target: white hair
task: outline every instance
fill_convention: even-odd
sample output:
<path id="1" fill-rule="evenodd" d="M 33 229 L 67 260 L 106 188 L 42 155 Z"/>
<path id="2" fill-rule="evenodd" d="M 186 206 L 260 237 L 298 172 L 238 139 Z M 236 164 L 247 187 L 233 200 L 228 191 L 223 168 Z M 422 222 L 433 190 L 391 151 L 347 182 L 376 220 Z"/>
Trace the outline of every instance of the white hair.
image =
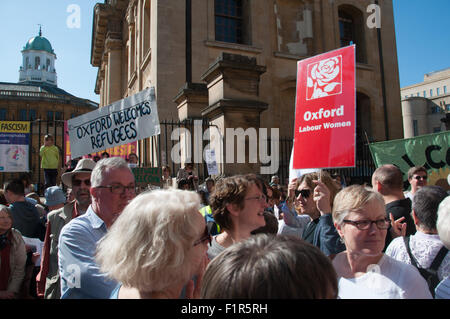
<path id="1" fill-rule="evenodd" d="M 97 258 L 102 272 L 128 287 L 133 287 L 145 292 L 160 291 L 176 283 L 186 282 L 190 279 L 191 271 L 189 263 L 189 254 L 198 235 L 198 219 L 195 218 L 195 214 L 199 214 L 200 198 L 195 192 L 172 189 L 158 190 L 140 194 L 129 203 L 97 247 Z"/>
<path id="2" fill-rule="evenodd" d="M 437 228 L 439 236 L 441 240 L 448 249 L 450 249 L 450 196 L 447 196 L 440 204 L 438 210 Z"/>
<path id="3" fill-rule="evenodd" d="M 96 187 L 101 185 L 106 176 L 105 177 L 105 172 L 110 169 L 114 169 L 125 168 L 132 172 L 127 163 L 123 158 L 119 157 L 111 157 L 109 158 L 105 158 L 97 162 L 91 174 L 91 178 L 90 179 L 92 187 Z"/>

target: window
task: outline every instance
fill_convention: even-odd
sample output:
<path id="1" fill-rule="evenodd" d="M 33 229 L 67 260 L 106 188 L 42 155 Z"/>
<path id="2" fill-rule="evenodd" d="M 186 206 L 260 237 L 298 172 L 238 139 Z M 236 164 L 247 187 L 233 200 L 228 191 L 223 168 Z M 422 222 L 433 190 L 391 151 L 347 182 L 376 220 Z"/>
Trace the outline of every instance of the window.
<path id="1" fill-rule="evenodd" d="M 413 120 L 413 132 L 414 136 L 418 136 L 419 135 L 418 132 L 418 122 L 417 120 Z"/>
<path id="2" fill-rule="evenodd" d="M 430 97 L 434 96 L 433 95 L 433 89 L 430 89 Z"/>
<path id="3" fill-rule="evenodd" d="M 450 111 L 450 104 L 447 104 L 445 107 L 446 111 Z"/>
<path id="4" fill-rule="evenodd" d="M 215 0 L 215 39 L 219 41 L 244 44 L 244 30 L 243 11 L 242 0 Z"/>
<path id="5" fill-rule="evenodd" d="M 39 69 L 40 65 L 40 57 L 35 57 L 35 69 Z"/>
<path id="6" fill-rule="evenodd" d="M 47 120 L 53 120 L 54 118 L 54 112 L 52 111 L 47 111 Z"/>
<path id="7" fill-rule="evenodd" d="M 143 56 L 145 57 L 146 54 L 150 47 L 150 7 L 151 5 L 150 0 L 146 0 L 143 9 L 143 24 L 142 22 L 143 33 L 142 38 L 143 36 Z"/>
<path id="8" fill-rule="evenodd" d="M 26 62 L 25 69 L 29 69 L 31 67 L 29 63 L 29 57 L 26 57 L 26 61 L 25 64 Z"/>
<path id="9" fill-rule="evenodd" d="M 424 89 L 423 93 L 423 97 L 426 98 L 426 91 Z"/>
<path id="10" fill-rule="evenodd" d="M 436 95 L 440 95 L 440 88 L 436 88 Z"/>
<path id="11" fill-rule="evenodd" d="M 47 59 L 46 62 L 46 71 L 50 71 L 50 59 Z"/>
<path id="12" fill-rule="evenodd" d="M 420 95 L 419 91 L 418 93 L 417 91 L 417 97 L 421 96 Z"/>
<path id="13" fill-rule="evenodd" d="M 19 111 L 19 120 L 22 121 L 32 121 L 36 119 L 36 110 L 32 109 L 33 110 L 21 109 Z"/>
<path id="14" fill-rule="evenodd" d="M 0 120 L 6 120 L 6 116 L 7 110 L 3 108 L 1 109 L 0 110 Z"/>
<path id="15" fill-rule="evenodd" d="M 62 112 L 55 112 L 55 120 L 62 120 Z"/>
<path id="16" fill-rule="evenodd" d="M 439 106 L 435 105 L 436 106 L 432 106 L 431 111 L 432 114 L 436 114 L 441 112 L 441 110 Z"/>
<path id="17" fill-rule="evenodd" d="M 356 61 L 362 63 L 367 63 L 365 51 L 364 36 L 365 23 L 363 13 L 355 7 L 347 5 L 341 5 L 338 9 L 339 24 L 340 40 L 341 47 L 347 46 L 353 43 L 356 45 Z"/>
<path id="18" fill-rule="evenodd" d="M 443 93 L 446 94 L 447 92 L 447 87 L 445 86 L 443 86 Z"/>

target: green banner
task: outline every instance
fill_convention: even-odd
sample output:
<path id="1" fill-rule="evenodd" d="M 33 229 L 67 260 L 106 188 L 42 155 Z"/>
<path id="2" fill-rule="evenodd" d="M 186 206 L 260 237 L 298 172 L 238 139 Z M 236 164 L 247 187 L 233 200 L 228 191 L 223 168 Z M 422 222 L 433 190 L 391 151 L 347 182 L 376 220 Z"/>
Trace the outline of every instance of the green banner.
<path id="1" fill-rule="evenodd" d="M 404 175 L 404 181 L 407 181 L 407 173 L 410 168 L 414 166 L 424 166 L 428 171 L 428 185 L 438 185 L 446 189 L 450 189 L 446 178 L 450 172 L 450 130 L 444 132 L 420 136 L 413 138 L 373 143 L 369 145 L 372 157 L 377 167 L 386 164 L 393 164 L 400 168 Z"/>
<path id="2" fill-rule="evenodd" d="M 136 185 L 140 187 L 144 187 L 151 184 L 152 185 L 160 185 L 161 181 L 160 168 L 149 168 L 145 167 L 143 168 L 132 168 L 133 173 L 135 177 Z"/>

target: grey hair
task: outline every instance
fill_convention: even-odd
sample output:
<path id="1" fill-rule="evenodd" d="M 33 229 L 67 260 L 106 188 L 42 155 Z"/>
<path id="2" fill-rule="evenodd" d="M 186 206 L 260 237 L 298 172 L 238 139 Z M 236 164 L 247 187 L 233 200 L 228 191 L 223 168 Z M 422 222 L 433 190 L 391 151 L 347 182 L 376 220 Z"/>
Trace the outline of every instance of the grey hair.
<path id="1" fill-rule="evenodd" d="M 441 240 L 448 249 L 450 249 L 450 196 L 447 196 L 440 204 L 438 210 L 437 228 L 439 236 Z"/>
<path id="2" fill-rule="evenodd" d="M 91 174 L 91 178 L 90 179 L 91 183 L 91 187 L 95 187 L 100 186 L 105 178 L 105 172 L 110 169 L 117 169 L 126 168 L 132 172 L 127 163 L 123 158 L 119 157 L 111 157 L 109 158 L 105 158 L 97 162 Z"/>
<path id="3" fill-rule="evenodd" d="M 334 200 L 334 204 L 332 210 L 332 216 L 333 220 L 336 224 L 340 225 L 348 214 L 353 210 L 357 210 L 371 201 L 374 200 L 378 201 L 384 209 L 385 205 L 383 197 L 379 193 L 374 191 L 370 188 L 359 185 L 351 185 L 341 190 L 336 196 Z"/>
<path id="4" fill-rule="evenodd" d="M 429 231 L 436 231 L 437 213 L 439 205 L 442 201 L 447 195 L 446 191 L 442 188 L 433 184 L 432 186 L 425 186 L 419 189 L 415 194 L 412 201 L 412 208 L 418 220 L 421 227 Z"/>

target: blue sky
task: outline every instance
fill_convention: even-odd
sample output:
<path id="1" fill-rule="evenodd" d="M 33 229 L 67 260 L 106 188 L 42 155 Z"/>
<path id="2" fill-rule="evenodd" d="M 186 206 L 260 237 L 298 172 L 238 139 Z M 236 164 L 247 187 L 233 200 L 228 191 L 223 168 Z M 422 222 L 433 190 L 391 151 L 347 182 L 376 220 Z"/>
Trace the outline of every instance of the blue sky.
<path id="1" fill-rule="evenodd" d="M 18 71 L 22 61 L 21 50 L 29 39 L 38 34 L 38 24 L 42 24 L 43 36 L 50 41 L 57 56 L 56 65 L 59 87 L 78 97 L 85 98 L 98 102 L 100 98 L 94 92 L 97 69 L 91 66 L 90 62 L 93 6 L 98 2 L 105 1 L 85 0 L 0 0 L 0 25 L 2 37 L 0 49 L 0 59 L 2 66 L 0 74 L 0 82 L 17 82 L 19 76 Z M 450 29 L 450 20 L 448 16 L 450 9 L 450 0 L 393 0 L 399 70 L 401 87 L 421 82 L 424 74 L 450 67 L 450 38 L 448 34 Z M 74 11 L 66 12 L 71 4 L 77 4 L 80 9 L 80 27 L 70 28 L 67 23 L 67 19 L 73 15 Z"/>

